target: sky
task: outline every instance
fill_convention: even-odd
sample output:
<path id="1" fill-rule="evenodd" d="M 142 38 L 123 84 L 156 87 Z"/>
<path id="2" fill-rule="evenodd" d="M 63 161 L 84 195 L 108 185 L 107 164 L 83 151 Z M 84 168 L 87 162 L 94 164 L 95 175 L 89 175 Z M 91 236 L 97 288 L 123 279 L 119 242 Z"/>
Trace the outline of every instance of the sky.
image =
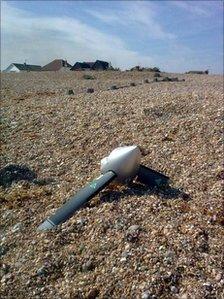
<path id="1" fill-rule="evenodd" d="M 177 1 L 1 1 L 1 70 L 13 62 L 22 63 L 26 62 L 30 64 L 44 65 L 57 58 L 65 59 L 72 65 L 77 61 L 86 61 L 105 60 L 122 69 L 127 69 L 136 65 L 151 67 L 158 66 L 162 71 L 177 72 L 184 72 L 190 70 L 204 70 L 208 69 L 213 73 L 223 74 L 223 2 L 214 0 L 200 1 Z"/>

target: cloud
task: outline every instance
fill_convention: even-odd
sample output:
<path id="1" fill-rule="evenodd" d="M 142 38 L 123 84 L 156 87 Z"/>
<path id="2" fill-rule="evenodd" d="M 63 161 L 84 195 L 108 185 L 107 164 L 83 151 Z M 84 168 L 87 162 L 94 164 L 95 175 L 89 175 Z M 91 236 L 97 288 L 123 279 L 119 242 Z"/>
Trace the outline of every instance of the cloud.
<path id="1" fill-rule="evenodd" d="M 202 1 L 199 3 L 198 3 L 195 1 L 172 1 L 170 3 L 177 7 L 182 9 L 192 14 L 197 16 L 206 17 L 210 16 L 210 14 L 209 10 L 205 9 L 205 5 L 203 5 L 203 1 Z"/>
<path id="2" fill-rule="evenodd" d="M 2 68 L 4 68 L 12 62 L 23 62 L 26 58 L 28 63 L 45 64 L 56 58 L 65 58 L 72 63 L 79 60 L 87 60 L 104 59 L 110 61 L 116 66 L 126 68 L 135 65 L 140 62 L 146 65 L 151 65 L 152 61 L 151 57 L 142 55 L 136 51 L 130 50 L 122 39 L 116 36 L 110 34 L 106 34 L 76 19 L 67 17 L 40 16 L 36 16 L 31 13 L 16 8 L 7 2 L 2 2 L 2 54 Z"/>
<path id="3" fill-rule="evenodd" d="M 116 11 L 110 10 L 105 9 L 100 11 L 88 10 L 87 11 L 90 15 L 105 23 L 116 26 L 119 24 L 129 28 L 129 30 L 136 29 L 140 32 L 144 32 L 145 36 L 151 38 L 164 40 L 171 39 L 175 39 L 176 35 L 172 33 L 166 31 L 162 26 L 158 20 L 159 19 L 155 11 L 155 10 L 150 2 L 144 2 L 138 1 L 140 2 L 130 2 L 122 7 L 122 8 Z"/>

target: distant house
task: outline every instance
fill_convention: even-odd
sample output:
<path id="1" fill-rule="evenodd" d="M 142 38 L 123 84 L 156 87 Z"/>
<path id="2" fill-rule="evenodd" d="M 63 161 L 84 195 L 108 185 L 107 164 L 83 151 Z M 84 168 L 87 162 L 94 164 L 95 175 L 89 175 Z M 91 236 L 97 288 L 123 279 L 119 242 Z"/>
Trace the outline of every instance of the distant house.
<path id="1" fill-rule="evenodd" d="M 69 64 L 66 60 L 60 59 L 56 59 L 54 60 L 41 68 L 42 71 L 64 71 L 71 70 L 69 69 L 73 66 Z"/>
<path id="2" fill-rule="evenodd" d="M 110 64 L 109 63 L 104 61 L 96 60 L 97 61 L 93 64 L 92 69 L 95 70 L 106 70 L 110 68 Z"/>
<path id="3" fill-rule="evenodd" d="M 154 67 L 152 68 L 145 68 L 143 69 L 149 71 L 154 72 L 158 72 L 156 73 L 161 72 L 159 68 L 158 67 Z"/>
<path id="4" fill-rule="evenodd" d="M 34 71 L 41 71 L 41 66 L 37 65 L 32 65 L 24 63 L 24 64 L 15 63 L 11 63 L 3 72 L 9 73 L 10 72 L 23 72 L 27 71 L 25 72 Z"/>
<path id="5" fill-rule="evenodd" d="M 129 70 L 131 71 L 142 71 L 143 69 L 141 67 L 137 65 L 137 66 L 134 67 Z"/>
<path id="6" fill-rule="evenodd" d="M 72 71 L 79 70 L 91 70 L 93 65 L 94 65 L 94 62 L 76 62 L 71 69 Z"/>
<path id="7" fill-rule="evenodd" d="M 110 68 L 110 64 L 109 63 L 104 61 L 97 60 L 94 62 L 76 62 L 71 69 L 72 71 L 79 70 L 106 70 Z"/>
<path id="8" fill-rule="evenodd" d="M 187 74 L 209 74 L 209 70 L 205 70 L 207 71 L 191 71 L 185 73 Z"/>

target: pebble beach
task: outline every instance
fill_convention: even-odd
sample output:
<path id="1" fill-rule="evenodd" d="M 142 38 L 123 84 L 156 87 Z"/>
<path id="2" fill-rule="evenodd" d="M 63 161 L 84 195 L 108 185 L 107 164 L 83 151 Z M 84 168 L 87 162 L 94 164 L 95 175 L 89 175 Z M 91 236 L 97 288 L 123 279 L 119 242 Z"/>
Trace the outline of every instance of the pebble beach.
<path id="1" fill-rule="evenodd" d="M 0 237 L 1 269 L 1 298 L 14 299 L 34 298 L 71 299 L 117 298 L 122 299 L 224 299 L 224 254 L 223 148 L 223 75 L 161 74 L 161 77 L 179 77 L 178 82 L 155 82 L 153 72 L 92 71 L 88 73 L 92 79 L 85 79 L 82 72 L 40 72 L 1 74 L 1 170 L 11 164 L 26 166 L 34 173 L 35 179 L 16 181 L 0 187 L 1 213 Z M 137 144 L 143 153 L 141 163 L 170 177 L 170 188 L 166 190 L 151 189 L 133 182 L 132 186 L 112 185 L 102 191 L 68 221 L 54 230 L 47 232 L 38 232 L 37 227 L 72 195 L 100 174 L 100 160 L 118 146 Z M 86 91 L 93 88 L 93 92 Z"/>

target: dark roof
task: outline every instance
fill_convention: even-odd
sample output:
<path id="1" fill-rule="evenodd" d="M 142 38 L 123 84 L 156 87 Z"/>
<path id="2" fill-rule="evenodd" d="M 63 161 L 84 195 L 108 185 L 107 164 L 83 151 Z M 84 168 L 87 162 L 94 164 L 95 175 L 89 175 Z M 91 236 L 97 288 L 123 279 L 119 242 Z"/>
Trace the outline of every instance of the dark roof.
<path id="1" fill-rule="evenodd" d="M 109 68 L 109 63 L 104 61 L 97 60 L 94 62 L 76 62 L 71 69 L 72 70 L 82 70 L 86 69 L 99 70 L 105 70 Z"/>
<path id="2" fill-rule="evenodd" d="M 37 65 L 33 65 L 25 64 L 26 63 L 22 64 L 14 63 L 12 64 L 17 67 L 19 70 L 24 71 L 39 71 L 41 70 L 41 66 Z"/>
<path id="3" fill-rule="evenodd" d="M 57 71 L 61 69 L 62 67 L 66 67 L 70 68 L 73 66 L 69 64 L 66 60 L 60 59 L 56 59 L 54 60 L 48 64 L 42 67 L 42 71 Z"/>
<path id="4" fill-rule="evenodd" d="M 94 62 L 76 62 L 71 69 L 71 70 L 84 69 L 91 69 L 94 64 Z"/>
<path id="5" fill-rule="evenodd" d="M 85 64 L 89 65 L 91 68 L 93 66 L 95 62 L 82 62 Z"/>
<path id="6" fill-rule="evenodd" d="M 92 69 L 103 69 L 105 70 L 109 68 L 109 63 L 105 61 L 97 60 L 96 61 L 92 67 Z"/>

